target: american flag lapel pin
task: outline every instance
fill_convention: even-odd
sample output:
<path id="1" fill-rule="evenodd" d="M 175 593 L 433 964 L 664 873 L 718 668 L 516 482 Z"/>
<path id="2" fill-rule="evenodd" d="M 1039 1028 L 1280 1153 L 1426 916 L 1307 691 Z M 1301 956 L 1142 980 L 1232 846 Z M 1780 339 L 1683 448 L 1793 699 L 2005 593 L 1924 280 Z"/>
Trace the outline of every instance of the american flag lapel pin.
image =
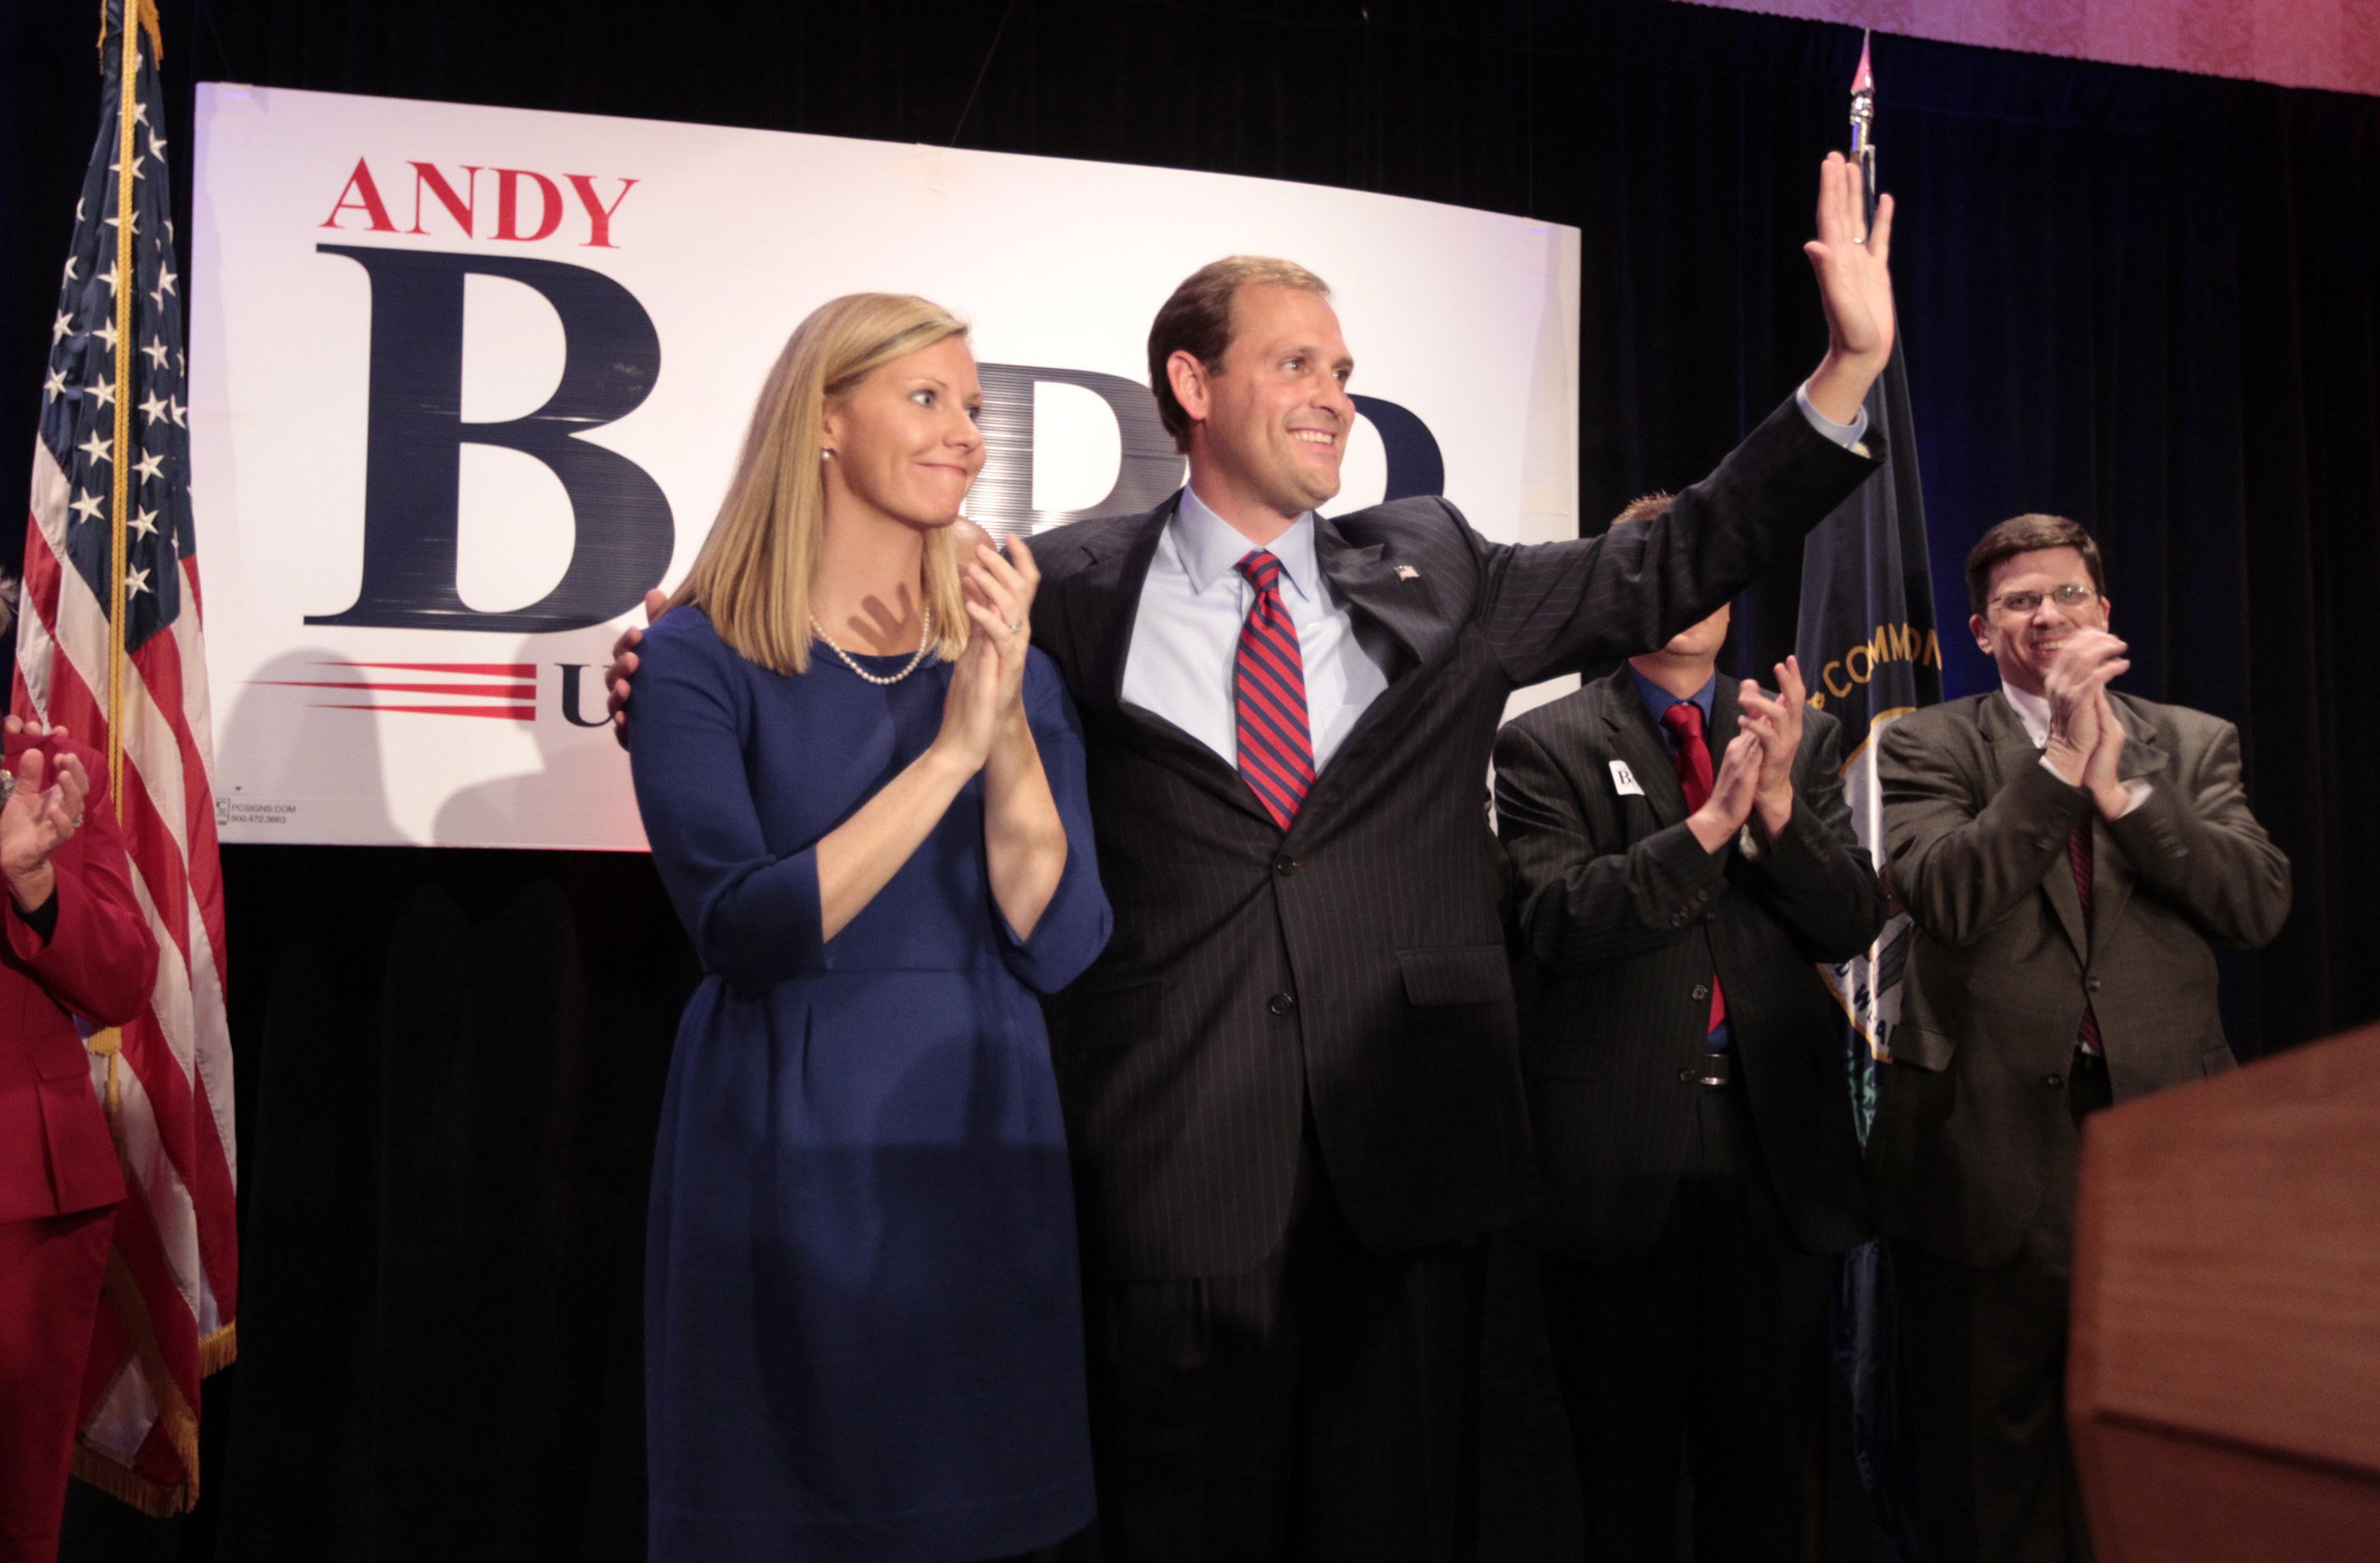
<path id="1" fill-rule="evenodd" d="M 1416 568 L 1408 564 L 1399 564 L 1394 567 L 1394 573 L 1397 578 L 1403 580 L 1413 580 L 1420 579 L 1420 573 Z"/>

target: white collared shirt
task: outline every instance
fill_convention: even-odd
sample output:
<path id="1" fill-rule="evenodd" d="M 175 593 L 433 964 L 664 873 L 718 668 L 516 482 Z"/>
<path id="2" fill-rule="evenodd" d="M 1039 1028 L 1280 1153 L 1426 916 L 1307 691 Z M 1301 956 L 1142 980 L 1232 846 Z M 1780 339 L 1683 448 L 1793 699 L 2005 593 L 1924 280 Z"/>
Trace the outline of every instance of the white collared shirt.
<path id="1" fill-rule="evenodd" d="M 1236 769 L 1235 680 L 1238 641 L 1256 595 L 1236 564 L 1257 546 L 1184 488 L 1176 514 L 1167 522 L 1142 589 L 1121 689 L 1123 703 L 1162 718 L 1185 731 Z M 1282 563 L 1280 594 L 1300 638 L 1312 752 L 1318 775 L 1389 680 L 1383 660 L 1363 645 L 1353 613 L 1319 573 L 1314 534 L 1316 517 L 1310 510 L 1268 547 Z"/>

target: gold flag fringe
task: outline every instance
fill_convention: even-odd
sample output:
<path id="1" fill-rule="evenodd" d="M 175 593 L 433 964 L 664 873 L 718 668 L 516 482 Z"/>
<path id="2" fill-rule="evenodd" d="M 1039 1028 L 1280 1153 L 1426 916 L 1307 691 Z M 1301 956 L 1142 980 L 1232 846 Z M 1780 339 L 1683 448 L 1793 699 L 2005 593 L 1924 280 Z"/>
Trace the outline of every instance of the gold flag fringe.
<path id="1" fill-rule="evenodd" d="M 164 1485 L 152 1481 L 89 1446 L 78 1444 L 70 1466 L 71 1476 L 154 1518 L 169 1518 L 187 1512 L 195 1501 L 189 1486 L 183 1484 Z"/>
<path id="2" fill-rule="evenodd" d="M 212 1375 L 237 1362 L 238 1353 L 237 1325 L 236 1321 L 225 1325 L 200 1342 L 200 1374 L 202 1378 Z"/>

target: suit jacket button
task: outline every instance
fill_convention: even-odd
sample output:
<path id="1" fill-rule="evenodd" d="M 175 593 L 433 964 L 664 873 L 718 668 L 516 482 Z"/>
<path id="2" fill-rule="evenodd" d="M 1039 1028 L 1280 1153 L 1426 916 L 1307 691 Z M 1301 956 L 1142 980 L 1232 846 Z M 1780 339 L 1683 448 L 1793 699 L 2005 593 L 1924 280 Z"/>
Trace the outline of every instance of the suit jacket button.
<path id="1" fill-rule="evenodd" d="M 1681 1068 L 1677 1074 L 1677 1078 L 1682 1082 L 1692 1083 L 1697 1081 L 1699 1077 L 1696 1071 L 1691 1068 Z"/>
<path id="2" fill-rule="evenodd" d="M 2063 1086 L 2065 1082 L 2063 1077 L 2057 1073 L 2051 1073 L 2043 1077 L 2043 1083 L 2046 1088 L 2055 1089 Z"/>
<path id="3" fill-rule="evenodd" d="M 2101 979 L 2095 975 L 2086 977 L 2085 983 L 2087 991 L 2095 994 L 2101 990 Z"/>
<path id="4" fill-rule="evenodd" d="M 1706 1000 L 1708 996 L 1709 989 L 1707 984 L 1697 984 L 1692 991 L 1692 998 L 1697 1001 Z"/>
<path id="5" fill-rule="evenodd" d="M 1295 873 L 1300 866 L 1297 861 L 1284 854 L 1276 858 L 1272 865 L 1274 872 L 1284 878 Z"/>
<path id="6" fill-rule="evenodd" d="M 1294 1009 L 1296 1001 L 1293 993 L 1283 992 L 1272 996 L 1269 1002 L 1269 1011 L 1278 1016 L 1286 1016 Z"/>

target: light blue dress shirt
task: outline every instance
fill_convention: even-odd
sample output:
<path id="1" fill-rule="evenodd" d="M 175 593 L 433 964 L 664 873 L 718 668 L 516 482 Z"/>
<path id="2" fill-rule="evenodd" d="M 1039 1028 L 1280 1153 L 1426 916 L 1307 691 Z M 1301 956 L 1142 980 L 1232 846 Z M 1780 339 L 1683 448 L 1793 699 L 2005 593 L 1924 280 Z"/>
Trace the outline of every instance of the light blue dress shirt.
<path id="1" fill-rule="evenodd" d="M 1257 546 L 1184 488 L 1176 514 L 1165 528 L 1143 586 L 1125 665 L 1123 702 L 1162 718 L 1185 731 L 1237 769 L 1235 680 L 1238 641 L 1257 593 L 1235 566 Z M 1281 563 L 1281 597 L 1298 632 L 1305 681 L 1310 740 L 1318 775 L 1389 679 L 1383 663 L 1363 645 L 1354 616 L 1319 573 L 1314 538 L 1315 516 L 1309 511 L 1269 546 Z"/>
<path id="2" fill-rule="evenodd" d="M 1235 567 L 1256 545 L 1185 488 L 1156 551 L 1140 595 L 1122 685 L 1123 703 L 1165 720 L 1202 742 L 1236 771 L 1235 671 L 1239 637 L 1256 593 Z M 1348 606 L 1319 574 L 1314 543 L 1315 514 L 1309 510 L 1269 547 L 1282 563 L 1281 599 L 1298 630 L 1305 679 L 1310 739 L 1318 775 L 1388 681 L 1389 649 L 1375 638 L 1371 644 Z M 1813 428 L 1845 449 L 1857 446 L 1868 426 L 1864 408 L 1848 426 L 1828 420 L 1797 387 L 1796 403 Z"/>

